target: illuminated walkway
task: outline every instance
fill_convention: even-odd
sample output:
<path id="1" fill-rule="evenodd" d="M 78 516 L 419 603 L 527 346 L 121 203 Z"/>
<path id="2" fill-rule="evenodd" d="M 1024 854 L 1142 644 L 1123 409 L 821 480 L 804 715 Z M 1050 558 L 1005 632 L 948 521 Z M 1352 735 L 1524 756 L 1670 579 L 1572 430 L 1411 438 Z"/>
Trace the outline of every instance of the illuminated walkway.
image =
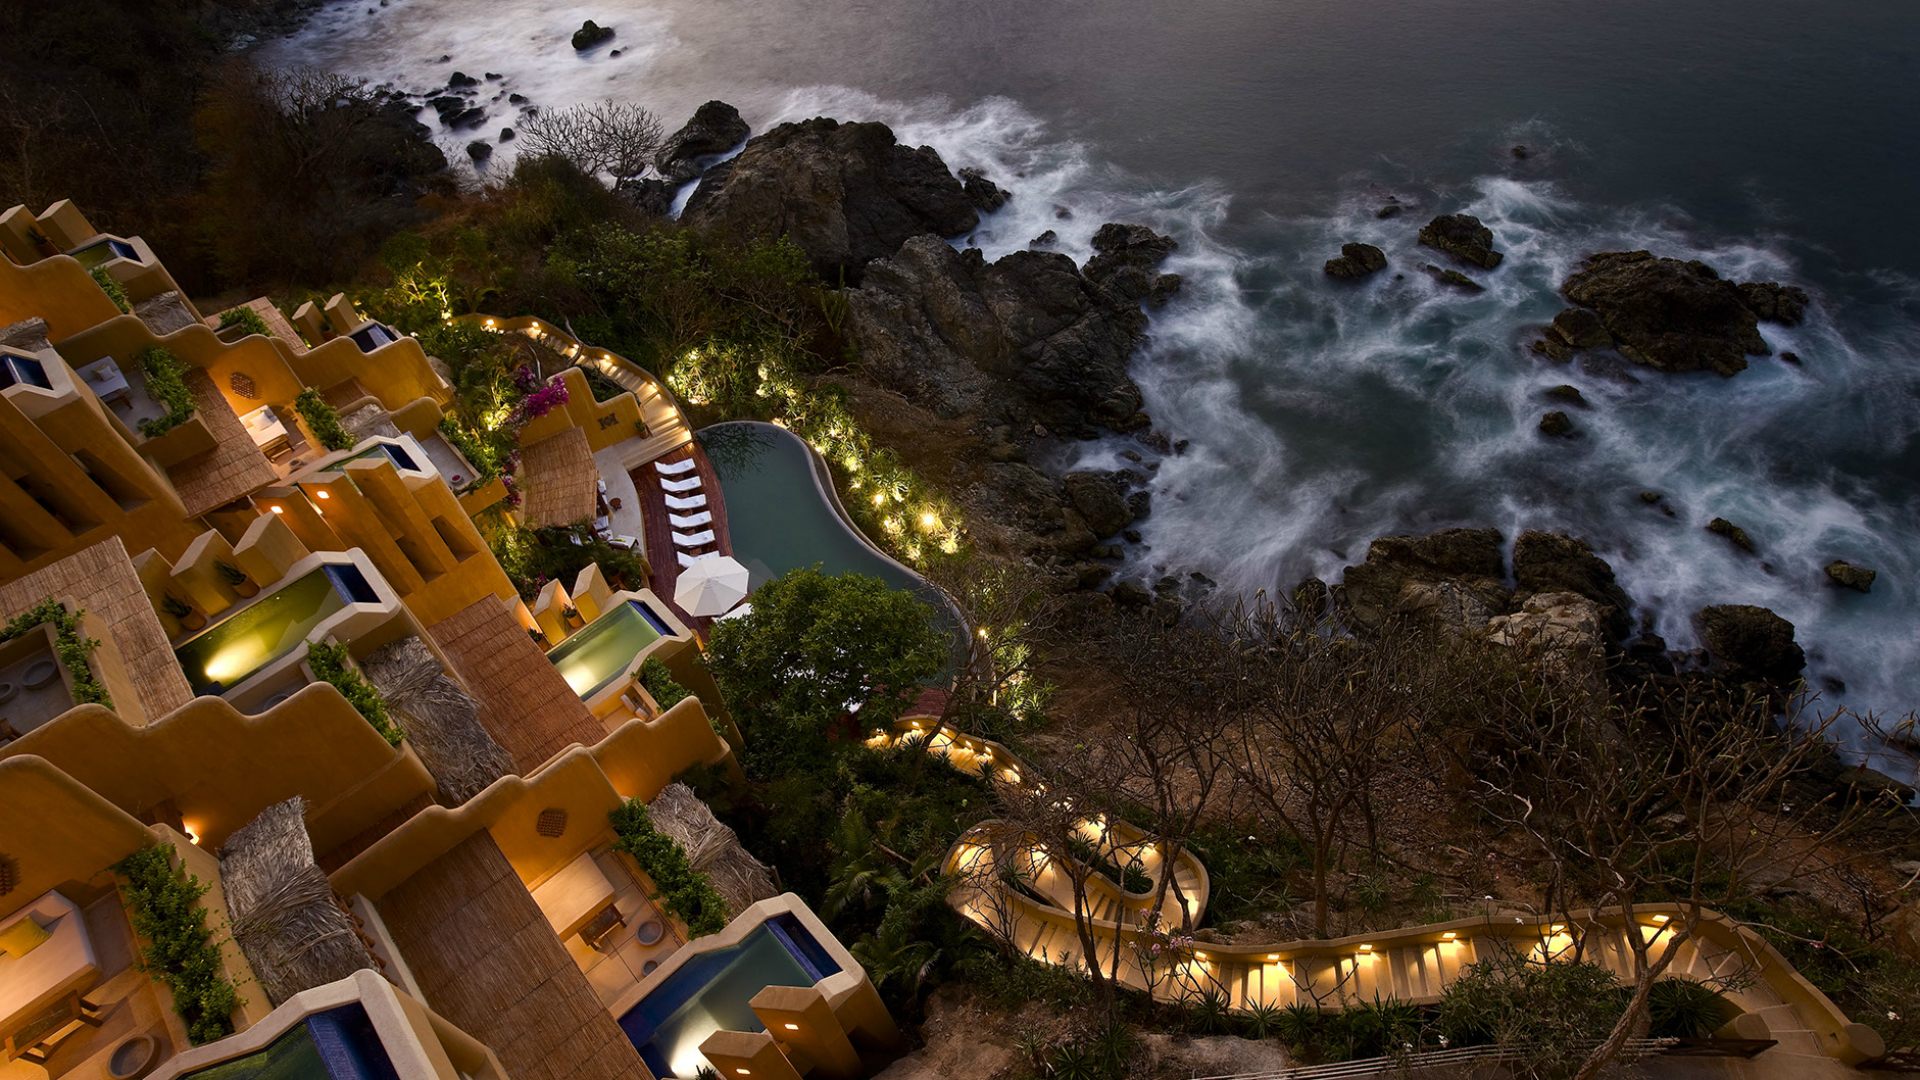
<path id="1" fill-rule="evenodd" d="M 1153 895 L 1129 893 L 1102 872 L 1087 874 L 1094 961 L 1122 984 L 1174 1002 L 1216 992 L 1234 1009 L 1307 1005 L 1329 1009 L 1390 998 L 1410 1004 L 1432 1004 L 1463 969 L 1497 949 L 1519 950 L 1536 958 L 1572 956 L 1580 934 L 1584 957 L 1630 983 L 1633 978 L 1632 934 L 1657 947 L 1683 912 L 1679 905 L 1641 905 L 1627 918 L 1617 909 L 1572 913 L 1561 920 L 1505 912 L 1392 931 L 1271 945 L 1204 945 L 1151 956 L 1152 935 L 1141 925 Z M 1848 1018 L 1757 934 L 1711 911 L 1678 950 L 1669 974 L 1700 980 L 1737 974 L 1752 985 L 1726 995 L 1744 1011 L 1740 1037 L 1777 1040 L 1756 1064 L 1755 1076 L 1798 1067 L 1801 1075 L 1820 1075 L 1837 1062 L 1853 1064 L 1885 1053 L 1878 1035 Z M 948 901 L 964 916 L 1037 959 L 1083 971 L 1087 952 L 1076 919 L 1070 872 L 1058 860 L 1072 857 L 1043 851 L 1003 821 L 985 821 L 964 833 L 948 854 L 944 869 L 961 879 Z M 1007 784 L 1032 784 L 1030 770 L 1003 746 L 943 727 L 935 716 L 914 716 L 870 738 L 869 746 L 925 744 L 955 768 Z M 1185 897 L 1195 926 L 1204 916 L 1209 886 L 1204 866 L 1184 850 L 1177 863 L 1160 925 L 1178 930 L 1183 924 L 1179 895 Z M 1139 830 L 1123 822 L 1108 822 L 1112 836 L 1098 847 L 1140 854 L 1148 878 L 1158 881 L 1157 850 Z M 1081 838 L 1098 842 L 1103 824 L 1091 820 L 1081 824 Z"/>

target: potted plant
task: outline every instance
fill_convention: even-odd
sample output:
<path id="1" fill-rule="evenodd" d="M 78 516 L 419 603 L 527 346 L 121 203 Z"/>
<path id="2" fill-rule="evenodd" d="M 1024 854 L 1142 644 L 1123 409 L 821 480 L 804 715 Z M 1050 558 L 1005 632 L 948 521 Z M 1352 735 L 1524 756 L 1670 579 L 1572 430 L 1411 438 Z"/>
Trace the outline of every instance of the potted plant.
<path id="1" fill-rule="evenodd" d="M 196 631 L 206 625 L 206 619 L 193 606 L 171 594 L 166 594 L 163 598 L 161 606 L 162 611 L 180 621 L 182 628 L 189 632 Z"/>
<path id="2" fill-rule="evenodd" d="M 28 240 L 34 244 L 39 254 L 43 256 L 52 256 L 60 254 L 60 250 L 45 233 L 36 227 L 29 225 L 26 235 Z"/>
<path id="3" fill-rule="evenodd" d="M 527 628 L 530 638 L 534 643 L 543 645 L 548 640 L 543 630 L 537 626 Z"/>
<path id="4" fill-rule="evenodd" d="M 222 561 L 215 561 L 215 568 L 221 580 L 242 598 L 249 598 L 257 594 L 259 590 L 258 585 L 252 582 L 246 573 L 237 567 Z"/>
<path id="5" fill-rule="evenodd" d="M 569 628 L 578 628 L 584 625 L 584 621 L 577 608 L 571 604 L 563 608 L 563 614 Z"/>

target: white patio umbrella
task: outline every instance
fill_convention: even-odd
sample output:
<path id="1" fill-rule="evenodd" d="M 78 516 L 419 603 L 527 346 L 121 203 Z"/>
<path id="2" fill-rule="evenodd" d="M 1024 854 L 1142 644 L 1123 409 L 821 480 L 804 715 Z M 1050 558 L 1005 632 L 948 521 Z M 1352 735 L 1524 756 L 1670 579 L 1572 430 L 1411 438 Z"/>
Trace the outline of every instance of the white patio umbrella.
<path id="1" fill-rule="evenodd" d="M 675 587 L 675 603 L 682 609 L 695 616 L 716 616 L 725 613 L 746 597 L 749 589 L 749 570 L 732 557 L 713 557 L 699 560 L 679 574 Z"/>

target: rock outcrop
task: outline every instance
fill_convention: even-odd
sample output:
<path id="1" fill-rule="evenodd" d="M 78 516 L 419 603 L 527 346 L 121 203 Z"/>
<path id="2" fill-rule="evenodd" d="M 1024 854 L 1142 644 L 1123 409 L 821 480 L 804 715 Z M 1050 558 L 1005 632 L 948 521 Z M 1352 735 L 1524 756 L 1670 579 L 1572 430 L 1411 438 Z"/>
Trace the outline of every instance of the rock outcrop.
<path id="1" fill-rule="evenodd" d="M 1095 236 L 1096 254 L 1083 271 L 1065 254 L 1030 250 L 1011 253 L 989 265 L 977 249 L 962 251 L 926 234 L 907 241 L 895 256 L 871 264 L 860 288 L 850 291 L 851 331 L 861 350 L 863 370 L 877 382 L 947 420 L 972 413 L 986 422 L 1025 431 L 1037 424 L 1063 435 L 1093 434 L 1100 428 L 1131 431 L 1145 425 L 1140 392 L 1128 375 L 1128 361 L 1148 322 L 1139 306 L 1160 284 L 1152 269 L 1173 247 L 1173 241 L 1138 226 L 1105 225 Z"/>
<path id="2" fill-rule="evenodd" d="M 661 175 L 677 183 L 684 183 L 698 177 L 703 170 L 702 160 L 725 153 L 747 139 L 751 130 L 736 108 L 722 101 L 712 100 L 700 106 L 688 122 L 665 141 L 655 158 L 655 167 Z"/>
<path id="3" fill-rule="evenodd" d="M 1598 615 L 1611 638 L 1623 638 L 1630 632 L 1632 601 L 1618 584 L 1610 565 L 1594 554 L 1584 540 L 1559 534 L 1527 529 L 1516 540 L 1513 556 L 1513 566 L 1518 595 L 1523 598 L 1530 594 L 1571 593 L 1595 603 Z"/>
<path id="4" fill-rule="evenodd" d="M 1382 250 L 1372 245 L 1356 242 L 1343 244 L 1340 256 L 1325 263 L 1324 271 L 1327 276 L 1344 279 L 1355 279 L 1365 277 L 1384 269 L 1388 262 Z"/>
<path id="5" fill-rule="evenodd" d="M 1756 324 L 1763 320 L 1792 325 L 1802 320 L 1809 297 L 1796 287 L 1766 282 L 1737 283 L 1724 279 L 1706 263 L 1656 257 L 1645 250 L 1594 254 L 1561 286 L 1564 297 L 1581 308 L 1561 312 L 1537 349 L 1561 357 L 1576 349 L 1612 346 L 1633 362 L 1671 373 L 1707 369 L 1729 377 L 1747 366 L 1746 357 L 1771 353 Z"/>
<path id="6" fill-rule="evenodd" d="M 1396 536 L 1373 540 L 1363 564 L 1348 567 L 1335 598 L 1343 618 L 1356 629 L 1375 630 L 1401 618 L 1437 625 L 1455 633 L 1481 629 L 1492 616 L 1508 611 L 1512 597 L 1506 586 L 1502 536 L 1496 529 L 1445 529 L 1426 537 Z"/>
<path id="7" fill-rule="evenodd" d="M 870 262 L 892 256 L 911 237 L 930 235 L 950 238 L 975 228 L 979 215 L 963 187 L 933 148 L 900 146 L 890 128 L 880 122 L 842 123 L 826 117 L 781 125 L 750 140 L 738 156 L 710 169 L 683 212 L 682 221 L 744 235 L 787 236 L 807 253 L 815 270 L 827 281 L 857 283 Z"/>
<path id="8" fill-rule="evenodd" d="M 1545 413 L 1538 425 L 1540 432 L 1546 436 L 1562 438 L 1571 437 L 1575 432 L 1573 423 L 1565 412 L 1556 410 Z"/>
<path id="9" fill-rule="evenodd" d="M 1111 474 L 1099 472 L 1069 472 L 1062 478 L 1066 495 L 1089 529 L 1098 537 L 1109 537 L 1118 533 L 1134 521 L 1134 514 L 1128 504 L 1125 487 L 1122 482 Z"/>
<path id="10" fill-rule="evenodd" d="M 982 170 L 975 168 L 963 168 L 958 174 L 964 192 L 970 201 L 980 212 L 988 213 L 999 209 L 1011 200 L 1011 195 L 985 176 Z"/>
<path id="11" fill-rule="evenodd" d="M 1751 554 L 1756 551 L 1756 546 L 1744 529 L 1723 518 L 1715 517 L 1705 526 L 1706 530 L 1722 536 L 1739 548 Z"/>
<path id="12" fill-rule="evenodd" d="M 1711 654 L 1737 676 L 1749 677 L 1784 686 L 1798 678 L 1805 668 L 1805 654 L 1794 638 L 1794 625 L 1767 608 L 1749 605 L 1718 605 L 1705 608 L 1698 613 L 1697 619 L 1704 643 Z"/>
<path id="13" fill-rule="evenodd" d="M 1494 616 L 1487 623 L 1488 641 L 1544 662 L 1552 672 L 1577 678 L 1598 690 L 1603 686 L 1609 636 L 1603 607 L 1584 596 L 1569 592 L 1548 592 L 1528 596 L 1515 613 Z"/>
<path id="14" fill-rule="evenodd" d="M 1493 249 L 1494 238 L 1491 230 L 1485 227 L 1478 218 L 1470 215 L 1441 215 L 1419 230 L 1418 239 L 1421 244 L 1440 250 L 1458 261 L 1489 270 L 1496 268 L 1505 257 Z"/>
<path id="15" fill-rule="evenodd" d="M 612 27 L 598 25 L 594 20 L 588 19 L 573 34 L 571 40 L 572 47 L 577 51 L 587 51 L 613 38 L 616 34 Z"/>

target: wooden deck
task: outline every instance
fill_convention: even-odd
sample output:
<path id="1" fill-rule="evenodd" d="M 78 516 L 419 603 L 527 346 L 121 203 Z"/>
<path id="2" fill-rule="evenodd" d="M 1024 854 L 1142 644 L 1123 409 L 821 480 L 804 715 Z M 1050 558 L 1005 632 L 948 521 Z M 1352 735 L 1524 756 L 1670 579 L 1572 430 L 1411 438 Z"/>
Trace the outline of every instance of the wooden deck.
<path id="1" fill-rule="evenodd" d="M 528 776 L 554 756 L 577 743 L 591 747 L 607 733 L 499 599 L 488 596 L 427 629 L 479 703 L 479 722 L 514 758 L 516 775 Z"/>
<path id="2" fill-rule="evenodd" d="M 681 570 L 672 538 L 672 528 L 660 483 L 661 478 L 651 461 L 631 471 L 630 475 L 643 506 L 646 533 L 644 539 L 652 573 L 651 588 L 684 623 L 704 640 L 712 618 L 691 616 L 674 603 L 674 588 Z M 702 529 L 710 528 L 715 533 L 716 544 L 707 548 L 728 556 L 732 555 L 725 504 L 717 474 L 697 441 L 688 442 L 657 460 L 668 464 L 690 458 L 696 462 L 707 504 L 704 509 L 712 513 L 713 521 Z"/>
<path id="3" fill-rule="evenodd" d="M 652 1080 L 640 1057 L 559 939 L 489 833 L 482 830 L 375 902 L 430 1007 L 494 1050 L 512 1080 Z"/>

